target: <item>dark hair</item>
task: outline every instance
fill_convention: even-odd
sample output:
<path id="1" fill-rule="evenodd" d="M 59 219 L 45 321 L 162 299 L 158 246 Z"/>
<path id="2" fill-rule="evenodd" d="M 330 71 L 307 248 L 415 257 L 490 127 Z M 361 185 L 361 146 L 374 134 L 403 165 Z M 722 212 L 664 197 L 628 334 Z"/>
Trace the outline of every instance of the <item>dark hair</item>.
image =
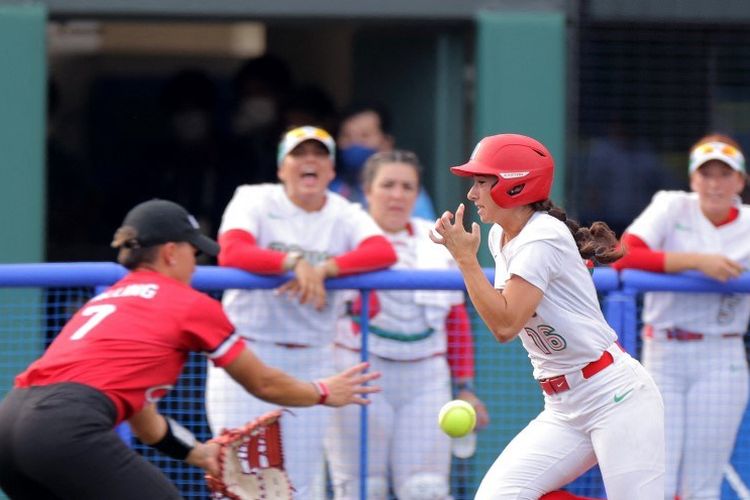
<path id="1" fill-rule="evenodd" d="M 565 210 L 555 205 L 550 199 L 529 204 L 533 211 L 546 211 L 552 216 L 564 222 L 572 234 L 582 258 L 594 260 L 599 263 L 606 264 L 614 262 L 622 257 L 624 253 L 618 242 L 616 235 L 605 222 L 599 221 L 594 222 L 590 227 L 581 227 L 577 221 L 568 218 Z"/>
<path id="2" fill-rule="evenodd" d="M 136 238 L 138 235 L 136 229 L 130 226 L 122 226 L 115 233 L 111 246 L 119 250 L 117 258 L 117 262 L 132 271 L 142 264 L 149 264 L 155 262 L 157 257 L 159 245 L 144 247 L 140 246 Z"/>
<path id="3" fill-rule="evenodd" d="M 369 188 L 382 165 L 392 163 L 402 163 L 410 165 L 417 172 L 418 183 L 421 182 L 422 167 L 417 156 L 414 152 L 405 150 L 394 150 L 392 151 L 376 153 L 369 157 L 364 166 L 362 171 L 361 180 L 362 186 L 365 191 Z"/>
<path id="4" fill-rule="evenodd" d="M 383 104 L 376 102 L 357 101 L 352 103 L 343 109 L 339 118 L 339 124 L 340 124 L 352 117 L 367 112 L 373 112 L 378 116 L 380 124 L 380 128 L 383 133 L 387 135 L 391 135 L 391 120 L 389 112 Z"/>

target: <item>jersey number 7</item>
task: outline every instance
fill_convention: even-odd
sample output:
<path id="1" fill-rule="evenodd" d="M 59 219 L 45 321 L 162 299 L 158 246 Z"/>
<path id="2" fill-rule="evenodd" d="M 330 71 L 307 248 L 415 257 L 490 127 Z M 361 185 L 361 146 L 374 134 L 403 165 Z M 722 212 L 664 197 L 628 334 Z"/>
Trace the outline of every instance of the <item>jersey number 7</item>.
<path id="1" fill-rule="evenodd" d="M 81 311 L 81 315 L 85 317 L 91 317 L 87 321 L 72 334 L 70 338 L 72 340 L 79 340 L 82 338 L 108 316 L 116 311 L 116 306 L 109 304 L 101 304 L 86 307 Z"/>

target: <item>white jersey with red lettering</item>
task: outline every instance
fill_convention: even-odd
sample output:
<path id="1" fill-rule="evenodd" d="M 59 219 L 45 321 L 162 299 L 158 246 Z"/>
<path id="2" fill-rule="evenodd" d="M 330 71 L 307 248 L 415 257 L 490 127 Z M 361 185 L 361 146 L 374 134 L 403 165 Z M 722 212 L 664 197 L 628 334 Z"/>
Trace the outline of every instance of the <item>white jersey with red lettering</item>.
<path id="1" fill-rule="evenodd" d="M 421 359 L 434 355 L 447 353 L 446 328 L 446 319 L 452 307 L 464 303 L 463 291 L 393 290 L 380 290 L 376 292 L 379 310 L 369 323 L 368 352 L 387 359 L 403 361 Z M 423 219 L 412 218 L 408 228 L 396 233 L 385 233 L 398 255 L 398 261 L 392 269 L 431 269 L 435 270 L 456 269 L 455 262 L 444 246 L 434 244 L 428 237 L 433 224 Z M 359 316 L 355 315 L 342 322 L 336 337 L 336 343 L 358 351 L 361 346 L 361 337 L 358 322 Z"/>
<path id="2" fill-rule="evenodd" d="M 519 335 L 534 368 L 534 377 L 539 379 L 577 371 L 598 358 L 618 337 L 603 317 L 592 278 L 579 253 L 570 231 L 564 223 L 544 212 L 537 212 L 530 219 L 519 235 L 501 247 L 503 229 L 498 225 L 492 226 L 488 238 L 489 248 L 495 260 L 495 288 L 503 289 L 507 280 L 513 275 L 517 275 L 541 290 L 544 294 L 535 314 L 529 320 Z"/>
<path id="3" fill-rule="evenodd" d="M 697 252 L 709 254 L 721 254 L 750 267 L 750 206 L 743 205 L 737 200 L 739 215 L 736 220 L 716 227 L 702 214 L 697 194 L 678 191 L 660 191 L 654 195 L 652 202 L 628 227 L 627 232 L 640 238 L 653 250 L 669 252 Z M 643 321 L 656 329 L 677 328 L 709 335 L 720 335 L 730 333 L 745 333 L 750 315 L 750 294 L 739 294 L 650 292 L 645 294 L 643 313 Z"/>
<path id="4" fill-rule="evenodd" d="M 225 210 L 219 233 L 239 229 L 251 233 L 260 247 L 286 252 L 301 251 L 307 261 L 315 265 L 331 257 L 353 250 L 364 240 L 383 233 L 369 215 L 357 204 L 350 202 L 336 193 L 328 192 L 326 202 L 321 211 L 307 212 L 291 202 L 280 183 L 240 186 Z M 318 312 L 312 304 L 301 305 L 296 298 L 282 298 L 267 290 L 226 290 L 223 300 L 224 308 L 240 334 L 247 338 L 274 342 L 321 346 L 332 343 L 336 319 L 341 315 L 341 292 L 328 292 L 328 306 Z"/>
<path id="5" fill-rule="evenodd" d="M 234 360 L 244 347 L 242 339 L 232 333 L 234 329 L 217 301 L 189 286 L 156 272 L 144 270 L 133 272 L 85 304 L 68 322 L 44 354 L 16 378 L 16 387 L 47 385 L 59 382 L 77 382 L 98 389 L 110 398 L 116 406 L 118 422 L 128 418 L 142 409 L 145 404 L 158 401 L 177 381 L 189 352 L 205 352 L 216 366 L 222 367 Z"/>

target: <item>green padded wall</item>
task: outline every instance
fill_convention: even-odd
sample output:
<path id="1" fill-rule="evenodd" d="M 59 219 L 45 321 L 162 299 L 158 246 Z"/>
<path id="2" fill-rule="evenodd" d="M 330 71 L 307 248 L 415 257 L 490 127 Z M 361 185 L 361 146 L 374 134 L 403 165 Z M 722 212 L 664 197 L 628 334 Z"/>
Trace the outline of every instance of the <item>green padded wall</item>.
<path id="1" fill-rule="evenodd" d="M 3 215 L 3 222 L 0 226 L 0 263 L 42 261 L 44 257 L 44 234 L 45 192 L 44 181 L 46 59 L 45 41 L 46 11 L 44 5 L 34 4 L 0 6 L 0 180 L 0 211 Z"/>
<path id="2" fill-rule="evenodd" d="M 556 173 L 552 197 L 557 204 L 564 205 L 566 80 L 565 17 L 564 12 L 536 12 L 532 13 L 492 11 L 477 13 L 477 30 L 476 68 L 477 72 L 475 136 L 477 140 L 488 135 L 513 132 L 532 136 L 542 141 L 551 151 L 556 161 Z M 509 441 L 544 407 L 540 387 L 533 381 L 529 360 L 518 339 L 504 345 L 498 344 L 487 330 L 478 331 L 476 350 L 486 354 L 478 359 L 478 384 L 481 398 L 487 403 L 492 417 L 491 427 L 480 435 L 478 457 L 495 457 Z M 489 226 L 482 227 L 483 242 L 479 260 L 486 266 L 494 266 L 486 244 Z M 478 472 L 486 471 L 492 462 L 477 464 Z"/>

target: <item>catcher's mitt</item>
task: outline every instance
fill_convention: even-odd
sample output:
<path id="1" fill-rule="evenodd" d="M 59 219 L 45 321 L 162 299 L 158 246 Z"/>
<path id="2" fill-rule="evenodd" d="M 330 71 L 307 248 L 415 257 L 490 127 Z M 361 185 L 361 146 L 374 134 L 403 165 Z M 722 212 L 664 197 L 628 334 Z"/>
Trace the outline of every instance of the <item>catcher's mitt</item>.
<path id="1" fill-rule="evenodd" d="M 239 428 L 224 430 L 220 436 L 210 441 L 220 444 L 219 460 L 221 473 L 219 478 L 206 473 L 205 477 L 212 498 L 217 499 L 246 500 L 258 500 L 262 499 L 283 500 L 291 499 L 293 489 L 284 469 L 281 435 L 279 420 L 283 410 L 275 410 L 261 416 Z"/>

